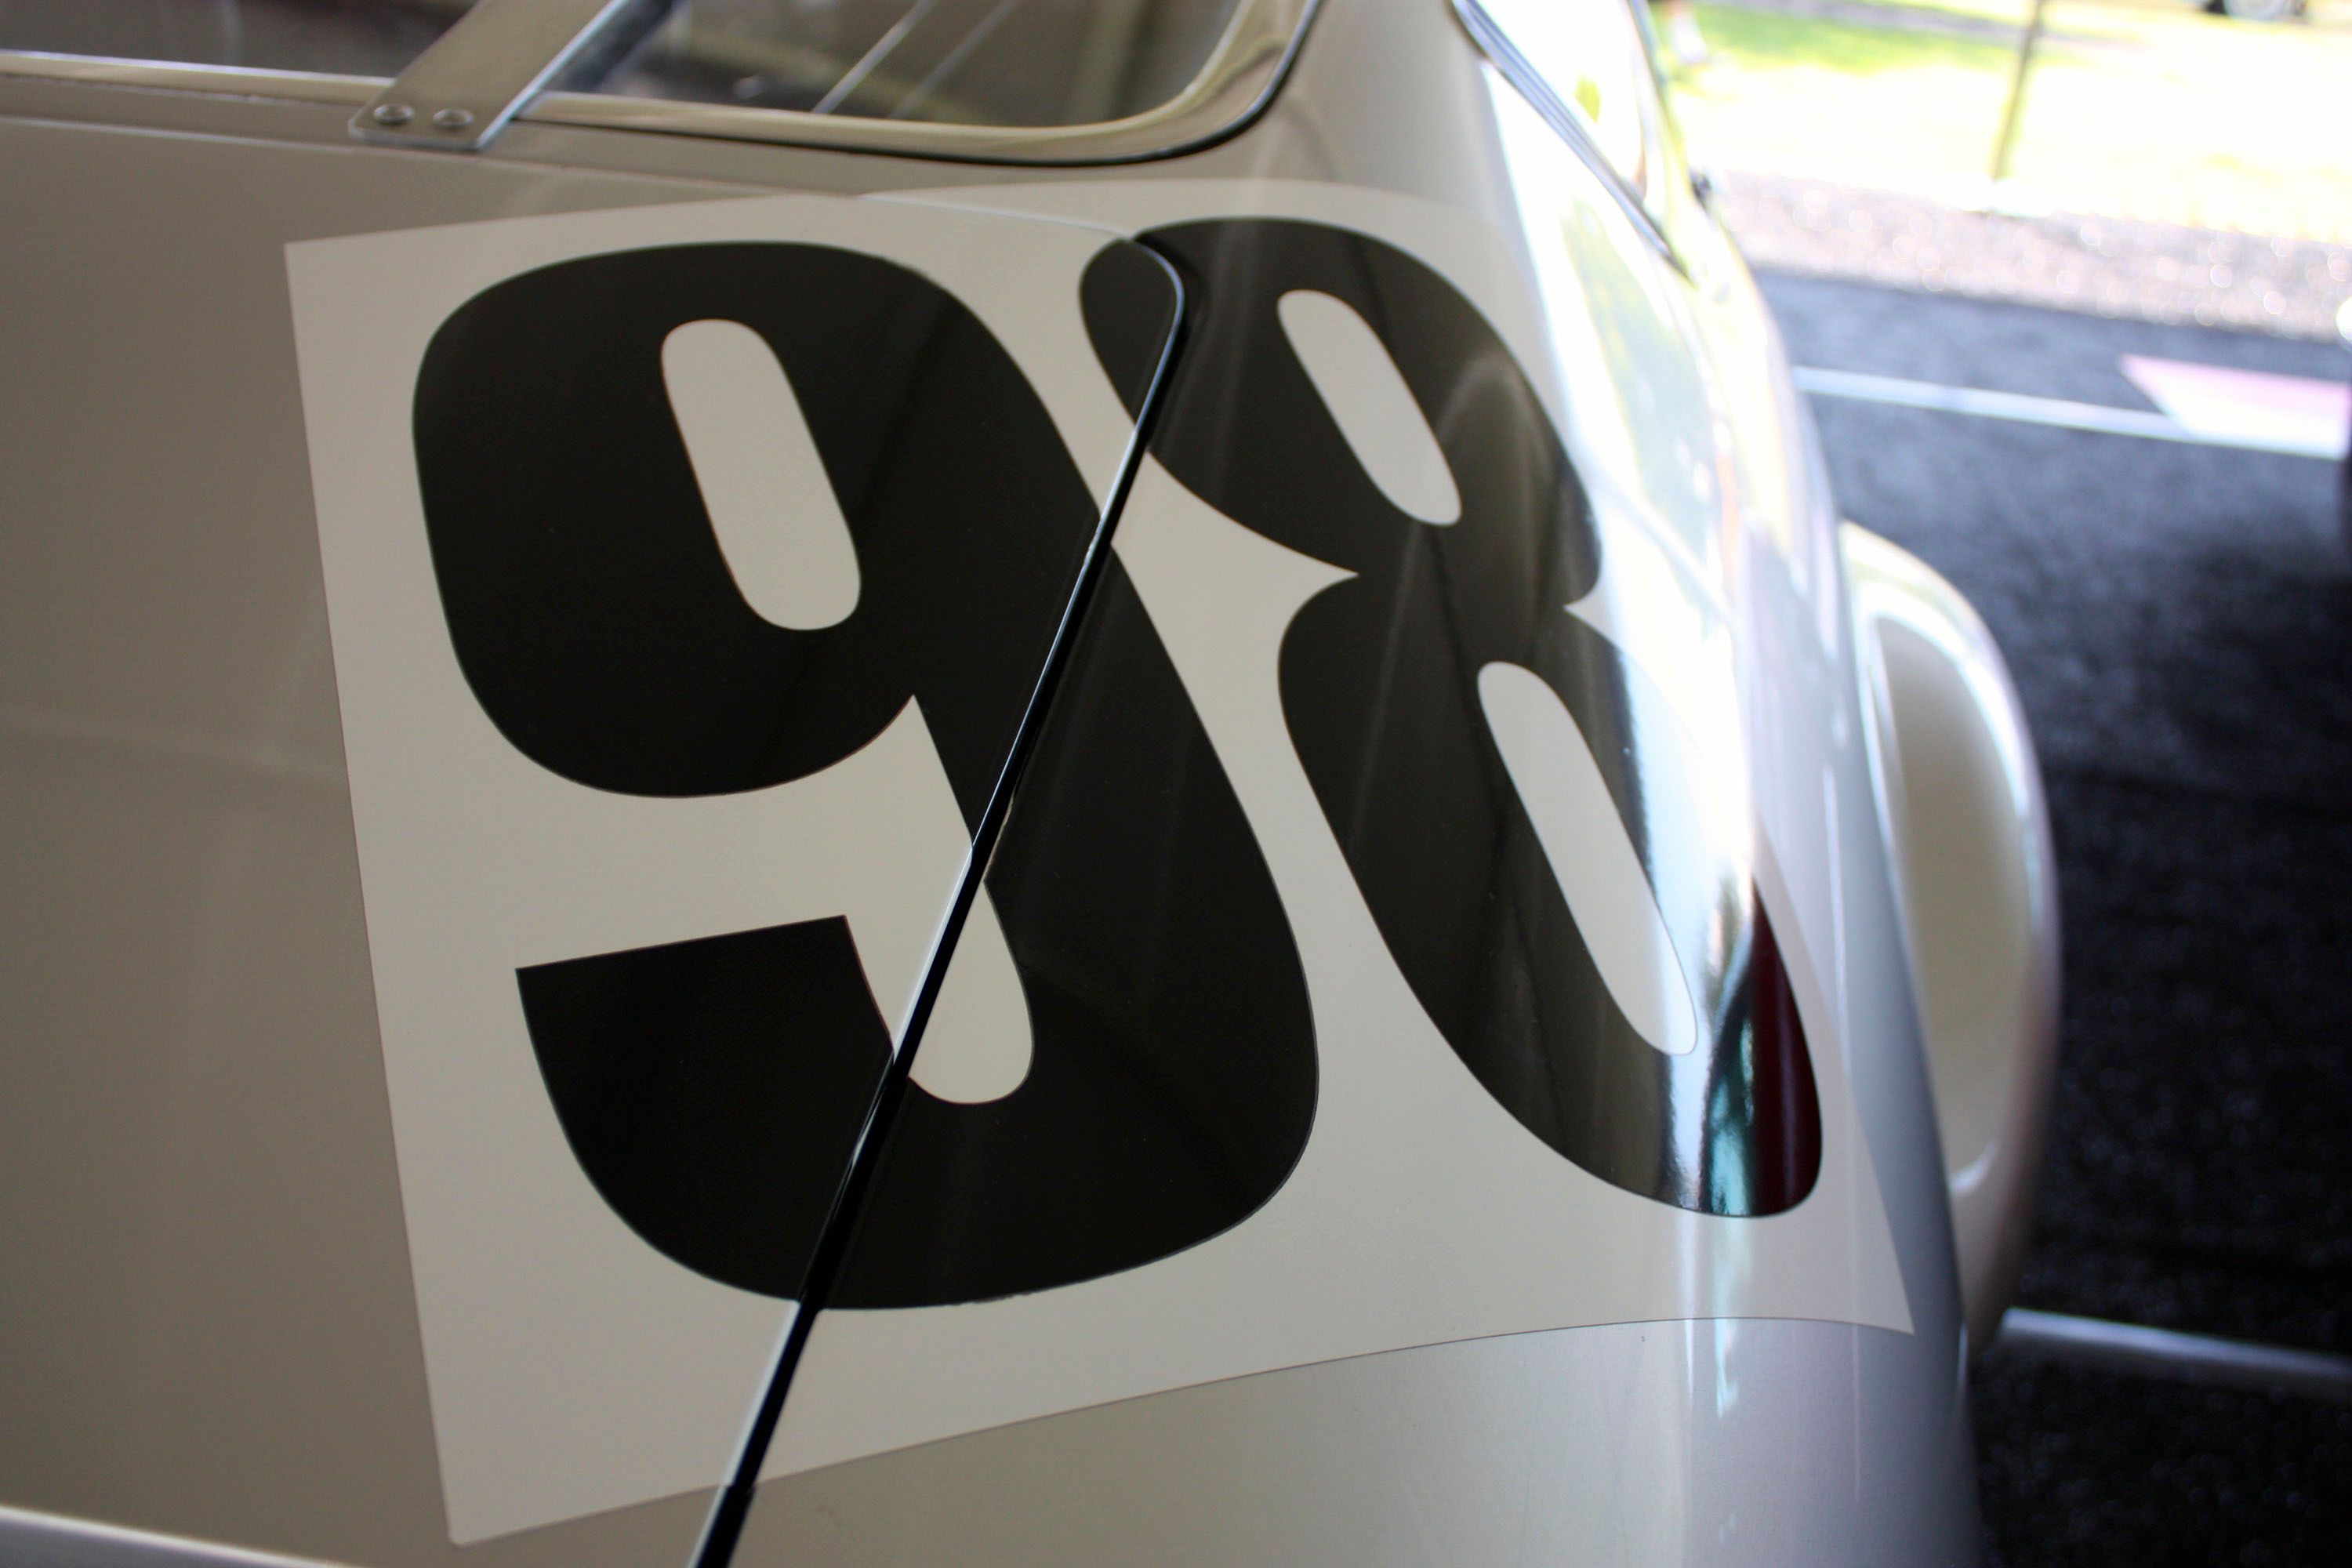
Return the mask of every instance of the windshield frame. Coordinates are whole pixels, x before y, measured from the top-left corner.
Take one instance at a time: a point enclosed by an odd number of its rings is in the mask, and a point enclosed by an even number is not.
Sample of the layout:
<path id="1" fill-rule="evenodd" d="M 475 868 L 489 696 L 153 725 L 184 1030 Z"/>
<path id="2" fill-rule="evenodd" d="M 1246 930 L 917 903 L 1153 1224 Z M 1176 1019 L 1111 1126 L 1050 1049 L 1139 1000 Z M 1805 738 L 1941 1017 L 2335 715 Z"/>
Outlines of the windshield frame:
<path id="1" fill-rule="evenodd" d="M 1177 95 L 1152 110 L 1122 120 L 1073 126 L 1014 127 L 864 119 L 740 105 L 636 98 L 594 92 L 543 91 L 532 98 L 514 118 L 523 122 L 869 153 L 976 163 L 1083 166 L 1140 162 L 1195 151 L 1240 132 L 1270 103 L 1302 43 L 1320 0 L 1241 0 L 1200 71 Z M 393 79 L 140 59 L 0 50 L 0 76 L 316 104 L 367 105 Z"/>

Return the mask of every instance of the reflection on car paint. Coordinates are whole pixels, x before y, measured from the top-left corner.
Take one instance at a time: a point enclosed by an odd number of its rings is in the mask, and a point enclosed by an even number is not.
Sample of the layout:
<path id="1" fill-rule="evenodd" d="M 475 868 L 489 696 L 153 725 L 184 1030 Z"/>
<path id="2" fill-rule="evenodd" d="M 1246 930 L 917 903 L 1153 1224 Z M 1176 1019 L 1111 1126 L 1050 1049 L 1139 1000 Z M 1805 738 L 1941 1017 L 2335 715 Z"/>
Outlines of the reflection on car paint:
<path id="1" fill-rule="evenodd" d="M 1307 222 L 1241 219 L 1171 226 L 1141 236 L 1182 268 L 1190 302 L 1187 342 L 1153 437 L 1153 456 L 1200 499 L 1248 529 L 1354 574 L 1310 600 L 1292 622 L 1282 647 L 1282 694 L 1290 736 L 1391 952 L 1449 1046 L 1527 1130 L 1597 1177 L 1683 1209 L 1727 1215 L 1773 1215 L 1804 1200 L 1821 1168 L 1820 1112 L 1809 1055 L 1750 879 L 1744 821 L 1727 832 L 1698 798 L 1715 785 L 1664 698 L 1608 640 L 1566 612 L 1599 581 L 1601 551 L 1588 500 L 1534 391 L 1499 337 L 1451 283 L 1412 257 L 1368 236 Z M 1495 663 L 1533 672 L 1574 714 L 1648 878 L 1702 1022 L 1702 1049 L 1679 1057 L 1642 1037 L 1597 967 L 1480 709 L 1477 678 Z M 1325 293 L 1349 305 L 1380 336 L 1436 435 L 1461 497 L 1461 521 L 1435 528 L 1398 509 L 1358 462 L 1282 328 L 1278 302 L 1299 289 Z M 1104 343 L 1114 379 L 1132 385 L 1134 370 Z"/>
<path id="2" fill-rule="evenodd" d="M 1150 1262 L 1200 1243 L 1246 1219 L 1289 1178 L 1313 1127 L 1318 1076 L 1314 1028 L 1297 949 L 1261 850 L 1158 634 L 1115 557 L 1108 568 L 986 873 L 1019 972 L 1033 1026 L 1034 1062 L 1019 1090 L 985 1105 L 954 1105 L 914 1087 L 898 1110 L 829 1306 L 874 1309 L 985 1299 L 1074 1283 Z"/>

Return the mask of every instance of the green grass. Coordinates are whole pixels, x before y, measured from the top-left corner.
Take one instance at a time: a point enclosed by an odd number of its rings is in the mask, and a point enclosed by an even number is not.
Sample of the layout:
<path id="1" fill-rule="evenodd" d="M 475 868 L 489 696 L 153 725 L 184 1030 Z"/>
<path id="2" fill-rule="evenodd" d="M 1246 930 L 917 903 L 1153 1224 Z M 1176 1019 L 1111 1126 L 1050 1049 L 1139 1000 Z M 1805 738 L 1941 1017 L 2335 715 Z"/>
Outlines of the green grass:
<path id="1" fill-rule="evenodd" d="M 2307 22 L 2262 26 L 2208 16 L 2186 0 L 2056 0 L 2048 9 L 2011 173 L 2057 205 L 2077 210 L 2352 242 L 2352 0 L 2322 0 Z M 1677 107 L 1700 163 L 1946 195 L 1982 184 L 2008 93 L 2015 45 L 2000 37 L 1954 36 L 1719 5 L 1699 5 L 1697 16 L 1716 58 L 1682 77 Z M 1891 23 L 1919 10 L 1964 26 L 2022 21 L 2021 0 L 1949 0 L 1934 7 L 1877 5 Z"/>
<path id="2" fill-rule="evenodd" d="M 1770 11 L 1710 5 L 1697 6 L 1705 36 L 1718 55 L 1749 71 L 1813 70 L 1868 78 L 1892 72 L 2002 73 L 2013 58 L 2013 48 L 1999 43 L 1795 16 Z"/>

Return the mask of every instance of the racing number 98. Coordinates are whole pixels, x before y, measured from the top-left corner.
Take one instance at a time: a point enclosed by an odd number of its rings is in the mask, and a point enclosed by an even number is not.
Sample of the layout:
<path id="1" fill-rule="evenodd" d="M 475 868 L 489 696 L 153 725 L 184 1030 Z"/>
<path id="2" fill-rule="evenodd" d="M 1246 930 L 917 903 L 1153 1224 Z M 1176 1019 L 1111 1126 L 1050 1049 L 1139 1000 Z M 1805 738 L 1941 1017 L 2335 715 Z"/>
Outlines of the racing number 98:
<path id="1" fill-rule="evenodd" d="M 1237 523 L 1354 574 L 1306 604 L 1284 637 L 1280 678 L 1290 735 L 1385 942 L 1435 1026 L 1481 1085 L 1529 1131 L 1598 1177 L 1666 1204 L 1720 1215 L 1771 1214 L 1802 1201 L 1819 1167 L 1819 1114 L 1801 1030 L 1763 912 L 1731 858 L 1656 853 L 1701 778 L 1639 672 L 1563 608 L 1598 576 L 1600 551 L 1581 488 L 1526 379 L 1489 326 L 1444 279 L 1379 240 L 1307 223 L 1227 219 L 1143 237 L 1186 276 L 1189 334 L 1150 449 L 1181 484 Z M 454 313 L 429 346 L 414 404 L 419 476 L 436 577 L 459 665 L 492 722 L 525 755 L 589 788 L 672 798 L 771 788 L 833 766 L 917 703 L 969 826 L 980 824 L 1098 517 L 1037 395 L 982 324 L 938 285 L 883 259 L 812 245 L 723 243 L 586 257 L 508 279 Z M 1162 646 L 1114 556 L 1096 589 L 1068 679 L 1094 689 L 1049 710 L 1028 774 L 1060 781 L 1051 818 L 1015 811 L 986 875 L 1034 1024 L 1030 1075 L 1000 1100 L 960 1106 L 909 1089 L 832 1300 L 873 1308 L 969 1300 L 1076 1282 L 1164 1258 L 1240 1223 L 1287 1179 L 1313 1122 L 1316 1047 L 1297 950 L 1262 856 Z M 518 975 L 533 1044 L 566 1136 L 599 1192 L 653 1247 L 729 1284 L 794 1298 L 892 1047 L 843 921 L 813 921 L 536 966 Z M 729 577 L 661 382 L 661 344 L 677 326 L 715 318 L 757 331 L 787 374 L 856 548 L 861 598 L 838 626 L 793 631 L 758 617 Z M 1494 661 L 1530 669 L 1566 702 L 1597 758 L 1672 931 L 1694 900 L 1739 914 L 1725 954 L 1679 953 L 1702 994 L 1701 1048 L 1676 1058 L 1645 1045 L 1608 995 L 1479 712 L 1476 676 Z M 1296 289 L 1333 295 L 1375 329 L 1431 423 L 1464 500 L 1461 522 L 1437 529 L 1400 513 L 1363 474 L 1280 331 L 1276 303 Z M 1120 242 L 1091 265 L 1083 300 L 1104 368 L 1139 412 L 1171 302 L 1158 264 Z M 1108 780 L 1139 757 L 1183 787 L 1120 791 Z M 1083 932 L 1097 971 L 1080 980 L 1055 961 Z M 1151 931 L 1151 958 L 1101 939 Z"/>

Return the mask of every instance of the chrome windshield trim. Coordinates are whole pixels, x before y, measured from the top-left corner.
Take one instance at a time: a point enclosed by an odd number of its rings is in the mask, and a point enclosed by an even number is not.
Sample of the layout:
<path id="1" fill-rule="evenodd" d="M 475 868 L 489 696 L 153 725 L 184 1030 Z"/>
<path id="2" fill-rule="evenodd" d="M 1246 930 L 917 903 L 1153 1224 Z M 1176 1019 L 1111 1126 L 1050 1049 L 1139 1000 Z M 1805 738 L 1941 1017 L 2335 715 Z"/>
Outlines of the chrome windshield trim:
<path id="1" fill-rule="evenodd" d="M 1655 214 L 1603 155 L 1576 116 L 1559 97 L 1548 79 L 1525 56 L 1479 0 L 1451 0 L 1455 16 L 1489 63 L 1508 81 L 1599 179 L 1612 198 L 1664 258 L 1686 276 L 1688 268 Z"/>
<path id="2" fill-rule="evenodd" d="M 383 144 L 467 152 L 479 151 L 593 39 L 614 31 L 631 0 L 477 0 L 352 120 L 353 137 Z"/>
<path id="3" fill-rule="evenodd" d="M 47 1568 L 331 1568 L 318 1560 L 299 1558 L 0 1504 L 0 1560 Z"/>
<path id="4" fill-rule="evenodd" d="M 0 50 L 0 78 L 28 78 L 164 91 L 317 104 L 362 105 L 369 101 L 391 79 L 225 66 Z"/>
<path id="5" fill-rule="evenodd" d="M 1269 103 L 1302 43 L 1319 0 L 1242 0 L 1204 68 L 1181 94 L 1155 110 L 1119 121 L 1068 127 L 1001 127 L 875 120 L 585 92 L 547 92 L 530 102 L 516 118 L 533 124 L 617 130 L 985 163 L 1078 165 L 1129 163 L 1181 153 L 1219 141 L 1242 130 Z M 386 88 L 390 79 L 0 51 L 0 77 L 30 76 L 111 86 L 352 106 L 366 105 Z"/>

